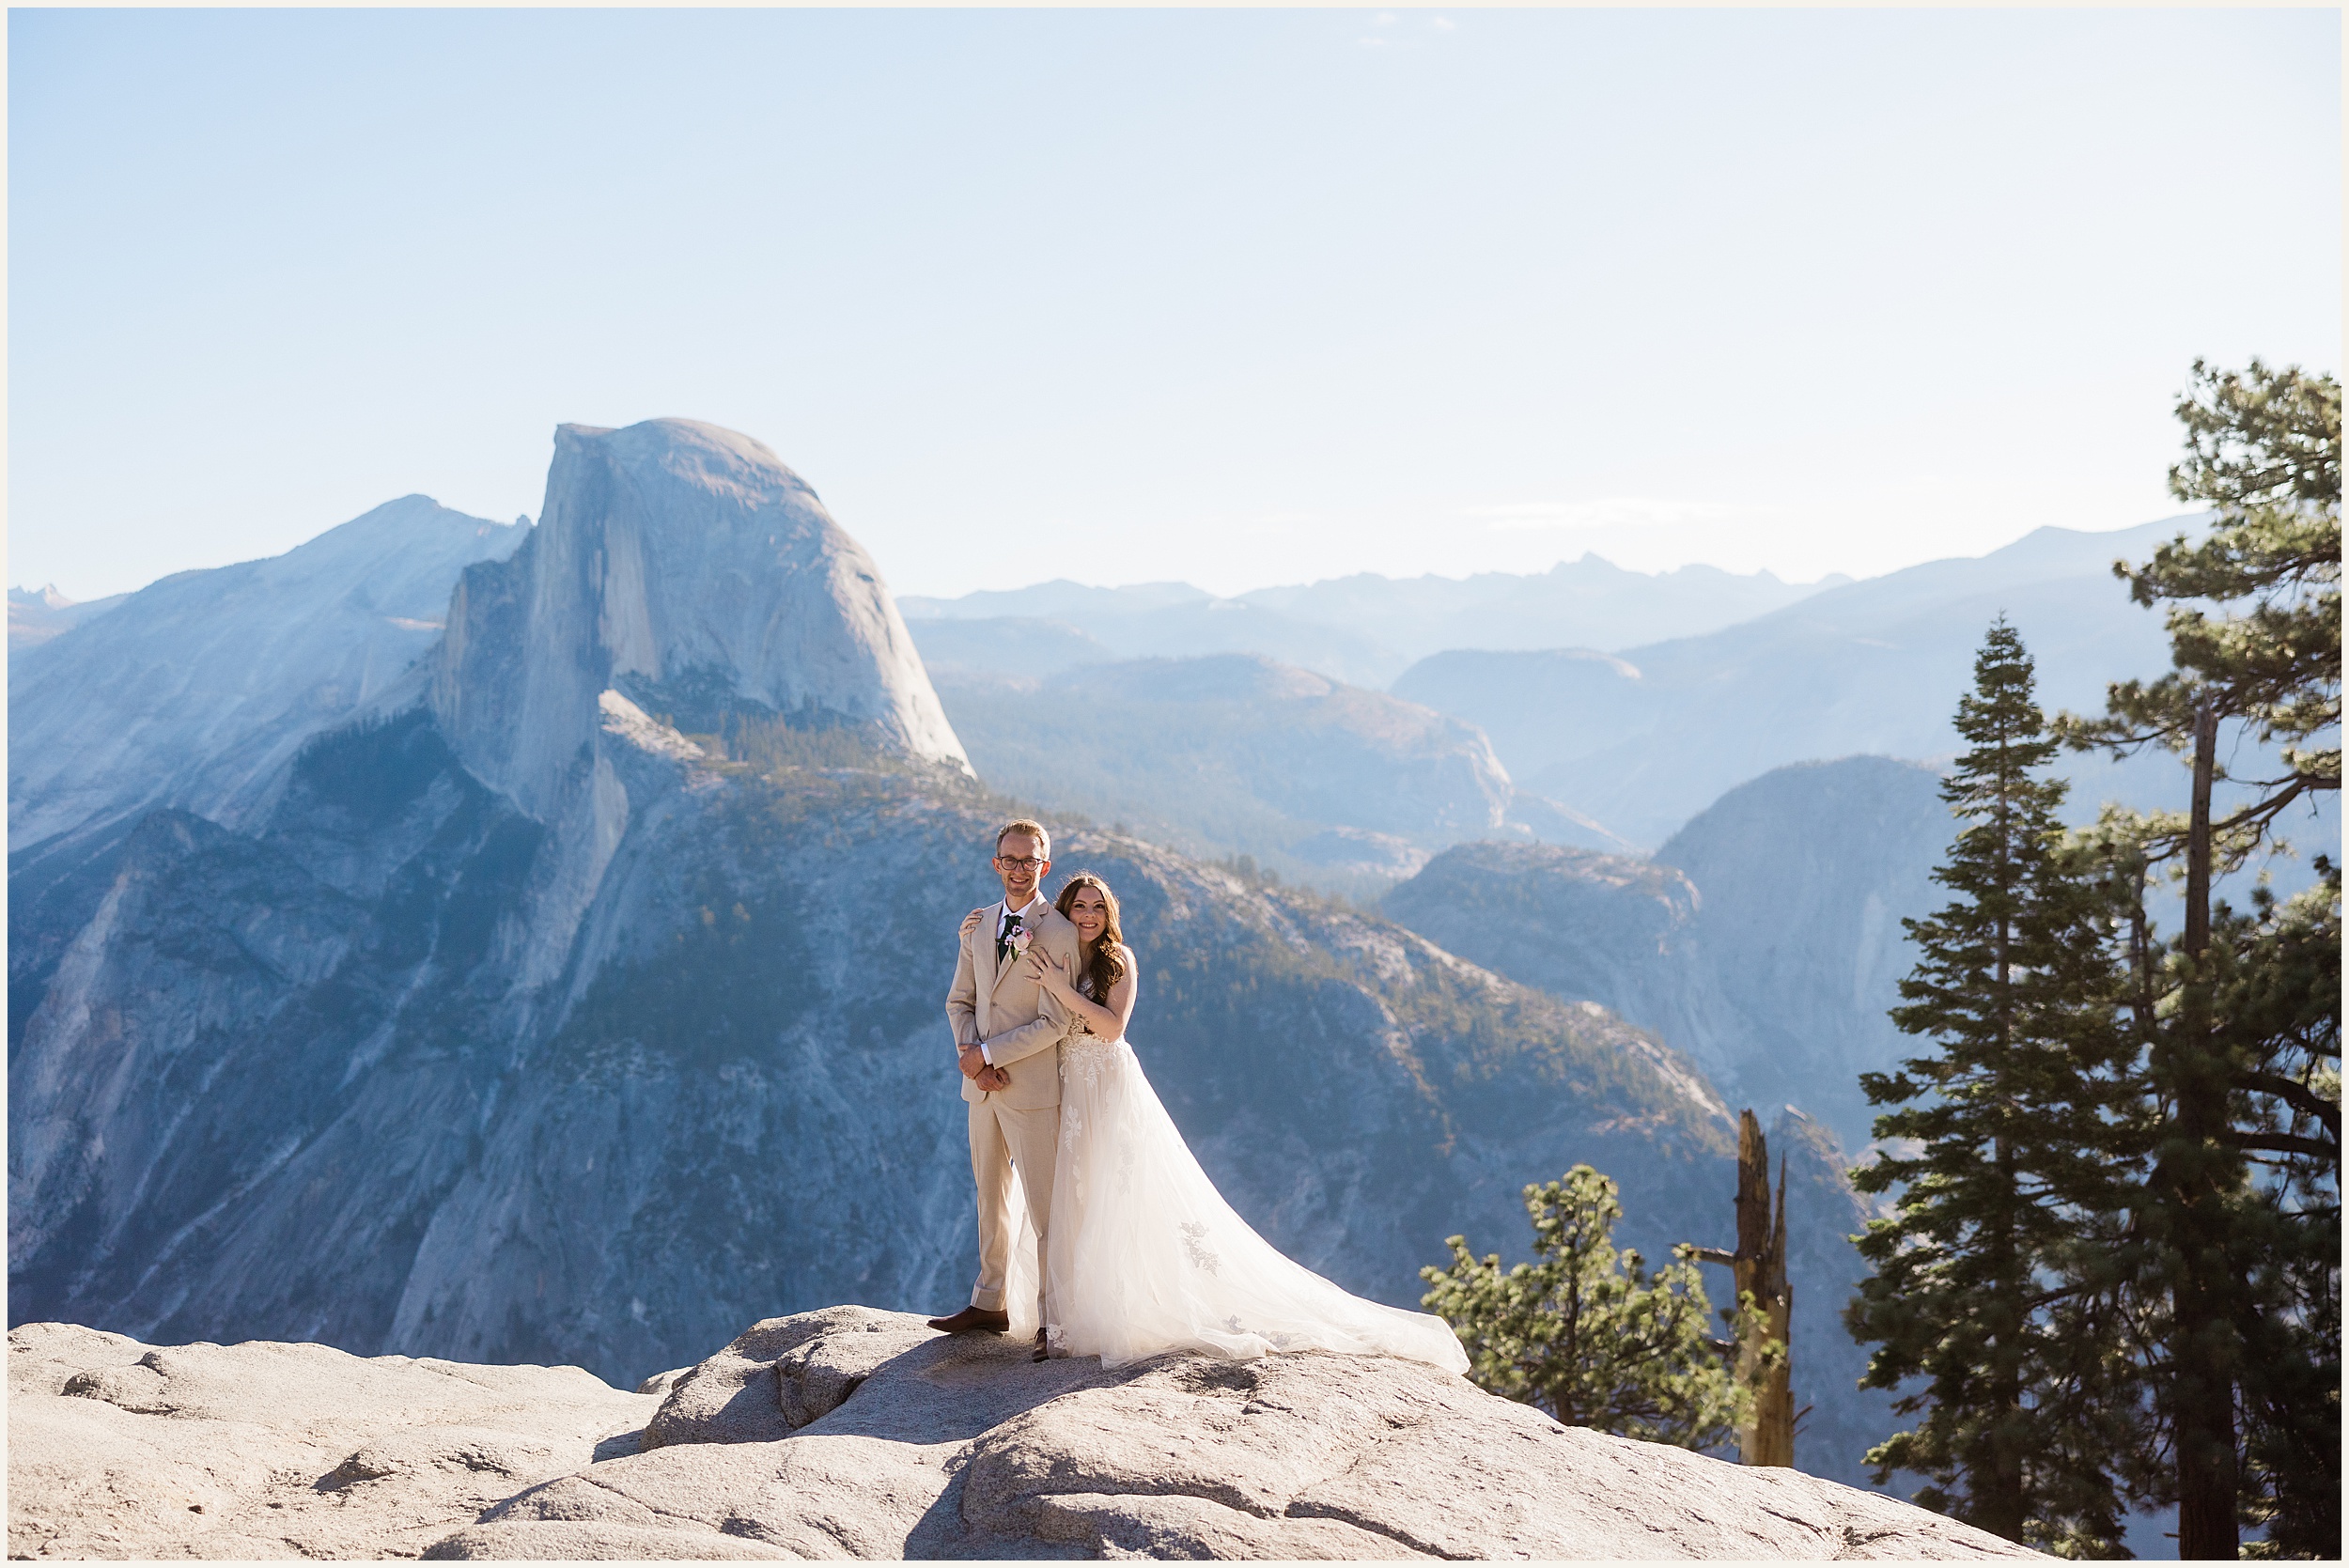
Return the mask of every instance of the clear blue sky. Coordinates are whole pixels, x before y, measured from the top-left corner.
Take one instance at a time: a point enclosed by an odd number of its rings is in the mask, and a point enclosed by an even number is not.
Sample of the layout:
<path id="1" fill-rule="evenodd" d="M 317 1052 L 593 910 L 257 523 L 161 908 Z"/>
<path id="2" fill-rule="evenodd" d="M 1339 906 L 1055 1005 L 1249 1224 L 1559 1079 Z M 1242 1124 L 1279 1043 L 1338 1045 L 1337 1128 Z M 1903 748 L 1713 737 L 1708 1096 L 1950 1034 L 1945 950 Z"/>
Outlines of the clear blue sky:
<path id="1" fill-rule="evenodd" d="M 1183 577 L 1223 592 L 1341 573 L 1536 569 L 1588 548 L 1643 569 L 1692 559 L 1803 578 L 1987 549 L 2045 522 L 2107 529 L 2167 514 L 2172 399 L 2196 354 L 2340 366 L 2341 22 L 2334 11 L 13 11 L 9 16 L 9 580 L 94 598 L 179 569 L 270 553 L 408 491 L 499 519 L 538 510 L 552 427 L 682 413 L 755 434 L 807 477 L 901 592 L 948 594 L 1065 575 L 1101 583 Z"/>

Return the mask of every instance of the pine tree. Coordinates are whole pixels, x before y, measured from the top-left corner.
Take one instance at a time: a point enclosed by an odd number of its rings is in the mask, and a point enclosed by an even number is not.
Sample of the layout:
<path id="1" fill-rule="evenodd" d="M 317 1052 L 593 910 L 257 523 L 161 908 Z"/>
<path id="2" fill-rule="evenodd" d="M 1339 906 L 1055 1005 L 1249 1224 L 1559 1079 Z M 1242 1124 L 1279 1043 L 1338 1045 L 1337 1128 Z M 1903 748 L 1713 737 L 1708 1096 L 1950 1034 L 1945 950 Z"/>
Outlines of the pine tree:
<path id="1" fill-rule="evenodd" d="M 2339 1301 L 2339 953 L 2311 962 L 2304 932 L 2339 920 L 2339 877 L 2320 858 L 2320 891 L 2294 915 L 2264 906 L 2249 918 L 2213 906 L 2212 880 L 2268 846 L 2291 804 L 2341 787 L 2341 403 L 2336 380 L 2253 362 L 2239 375 L 2195 363 L 2193 387 L 2178 407 L 2188 452 L 2170 476 L 2176 496 L 2215 506 L 2215 525 L 2199 544 L 2181 535 L 2141 567 L 2115 566 L 2141 605 L 2166 604 L 2174 669 L 2157 680 L 2113 685 L 2103 719 L 2061 722 L 2070 743 L 2126 753 L 2155 744 L 2184 754 L 2191 770 L 2190 810 L 2144 819 L 2139 835 L 2146 860 L 2184 865 L 2185 925 L 2164 965 L 2170 996 L 2147 1032 L 2142 1067 L 2153 1169 L 2129 1207 L 2130 1294 L 2155 1338 L 2146 1364 L 2158 1418 L 2136 1469 L 2139 1500 L 2177 1502 L 2183 1557 L 2233 1558 L 2245 1520 L 2268 1527 L 2267 1549 L 2326 1536 L 2338 1553 L 2338 1371 L 2327 1387 L 2324 1331 L 2295 1331 L 2313 1301 Z M 2258 777 L 2232 777 L 2221 750 L 2274 760 Z M 2325 1459 L 2289 1454 L 2324 1432 Z M 2228 784 L 2240 799 L 2222 815 L 2213 801 Z M 2333 1306 L 2329 1358 L 2338 1367 L 2338 1305 Z M 2220 746 L 2227 725 L 2254 746 Z"/>
<path id="2" fill-rule="evenodd" d="M 1452 1323 L 1470 1356 L 1470 1379 L 1490 1392 L 1541 1408 L 1564 1424 L 1696 1449 L 1718 1448 L 1733 1439 L 1742 1403 L 1707 1328 L 1711 1310 L 1688 1250 L 1650 1277 L 1638 1251 L 1615 1250 L 1610 1233 L 1622 1215 L 1614 1183 L 1587 1165 L 1577 1165 L 1559 1182 L 1527 1186 L 1523 1193 L 1534 1232 L 1534 1260 L 1502 1271 L 1498 1254 L 1472 1255 L 1463 1236 L 1449 1237 L 1452 1267 L 1421 1270 L 1431 1288 L 1422 1303 Z"/>
<path id="3" fill-rule="evenodd" d="M 2109 1211 L 2117 984 L 2104 947 L 2105 897 L 2062 851 L 2061 782 L 2040 776 L 2058 749 L 2033 699 L 2033 664 L 2003 617 L 1990 629 L 1955 722 L 1968 745 L 1942 791 L 1963 826 L 1936 877 L 1955 898 L 1931 918 L 1905 923 L 1921 956 L 1891 1016 L 1903 1032 L 1930 1038 L 1937 1048 L 1861 1081 L 1873 1104 L 1888 1108 L 1874 1128 L 1892 1152 L 1853 1173 L 1862 1191 L 1898 1193 L 1895 1218 L 1875 1221 L 1857 1244 L 1874 1271 L 1844 1313 L 1854 1337 L 1876 1343 L 1863 1385 L 1902 1390 L 1894 1410 L 1923 1418 L 1868 1453 L 1881 1483 L 1897 1468 L 1927 1477 L 1917 1500 L 2010 1539 L 2080 1556 L 2122 1556 L 2119 1493 L 2111 1472 L 2126 1422 L 2122 1358 L 2087 1244 L 2095 1215 Z"/>
<path id="4" fill-rule="evenodd" d="M 2212 940 L 2218 967 L 2217 1014 L 2225 1033 L 2292 1089 L 2251 1101 L 2262 1119 L 2252 1130 L 2270 1144 L 2253 1157 L 2272 1162 L 2238 1231 L 2238 1253 L 2248 1259 L 2241 1386 L 2242 1514 L 2265 1534 L 2245 1555 L 2335 1559 L 2341 1555 L 2340 1091 L 2341 875 L 2322 860 L 2320 884 L 2281 904 L 2258 889 L 2250 914 L 2222 918 Z"/>

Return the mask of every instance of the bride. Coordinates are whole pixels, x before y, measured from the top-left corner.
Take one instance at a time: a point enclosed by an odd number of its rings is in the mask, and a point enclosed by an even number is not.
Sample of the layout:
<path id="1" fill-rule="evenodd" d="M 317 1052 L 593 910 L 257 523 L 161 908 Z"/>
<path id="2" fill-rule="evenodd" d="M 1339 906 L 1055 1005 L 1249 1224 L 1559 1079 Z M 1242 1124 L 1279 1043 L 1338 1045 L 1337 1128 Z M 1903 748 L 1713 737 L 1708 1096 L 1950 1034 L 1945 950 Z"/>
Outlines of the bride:
<path id="1" fill-rule="evenodd" d="M 1258 1235 L 1223 1200 L 1185 1143 L 1124 1037 L 1137 997 L 1137 961 L 1122 939 L 1117 900 L 1100 877 L 1079 872 L 1059 893 L 1055 908 L 1076 926 L 1081 941 L 1073 969 L 1034 943 L 1021 961 L 1078 1027 L 1061 1048 L 1061 1120 L 1044 1265 L 1044 1339 L 1051 1356 L 1097 1355 L 1112 1368 L 1164 1350 L 1184 1349 L 1245 1359 L 1273 1352 L 1311 1350 L 1394 1355 L 1465 1373 L 1468 1356 L 1444 1320 L 1359 1298 L 1287 1258 Z M 1034 1334 L 1035 1281 L 1018 1278 L 1036 1252 L 1031 1234 L 1010 1250 L 1015 1271 L 1006 1290 L 1015 1339 Z M 1012 1213 L 1027 1213 L 1015 1194 Z"/>

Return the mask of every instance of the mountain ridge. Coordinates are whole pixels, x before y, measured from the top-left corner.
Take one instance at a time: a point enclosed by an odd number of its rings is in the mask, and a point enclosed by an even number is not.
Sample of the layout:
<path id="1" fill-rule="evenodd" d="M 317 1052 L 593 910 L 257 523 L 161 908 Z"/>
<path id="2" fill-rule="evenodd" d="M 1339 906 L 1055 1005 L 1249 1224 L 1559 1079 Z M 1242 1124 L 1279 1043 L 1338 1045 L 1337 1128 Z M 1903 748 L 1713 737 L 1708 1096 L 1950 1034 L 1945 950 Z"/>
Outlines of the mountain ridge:
<path id="1" fill-rule="evenodd" d="M 1946 900 L 1930 875 L 1956 832 L 1935 769 L 1897 758 L 1860 756 L 1784 766 L 1727 792 L 1648 858 L 1541 845 L 1464 844 L 1446 850 L 1380 900 L 1381 910 L 1451 951 L 1568 1001 L 1591 1000 L 1686 1052 L 1724 1093 L 1750 1105 L 1798 1104 L 1855 1151 L 1872 1141 L 1874 1113 L 1858 1086 L 1861 1071 L 1888 1071 L 1913 1048 L 1886 1017 L 1914 959 L 1900 922 L 1924 916 Z"/>
<path id="2" fill-rule="evenodd" d="M 12 586 L 8 595 L 8 647 L 11 654 L 41 644 L 79 624 L 117 605 L 129 595 L 118 594 L 86 602 L 67 598 L 53 582 L 35 591 Z"/>
<path id="3" fill-rule="evenodd" d="M 167 803 L 232 822 L 265 809 L 275 781 L 307 737 L 374 704 L 440 636 L 451 583 L 467 564 L 511 551 L 530 530 L 454 512 L 419 494 L 378 506 L 279 556 L 169 576 L 9 660 L 9 833 L 12 851 Z"/>
<path id="4" fill-rule="evenodd" d="M 1724 791 L 1781 765 L 1871 753 L 1930 761 L 1955 752 L 1950 716 L 1970 683 L 1971 660 L 1991 619 L 2004 613 L 2022 632 L 2037 661 L 2043 706 L 2100 710 L 2108 681 L 2166 670 L 2169 642 L 2156 615 L 2133 604 L 2109 569 L 2115 555 L 2150 548 L 2193 520 L 2170 518 L 2105 535 L 2045 528 L 1985 556 L 1949 558 L 1839 587 L 1722 630 L 1593 656 L 1578 650 L 1453 650 L 1423 660 L 1395 681 L 1392 691 L 1484 727 L 1510 773 L 1527 788 L 1570 804 L 1642 847 L 1657 845 Z M 2175 768 L 2150 756 L 2117 766 L 2093 758 L 2067 759 L 2079 808 L 2092 816 L 2096 800 L 2114 795 L 2158 802 L 2176 793 Z"/>
<path id="5" fill-rule="evenodd" d="M 1219 598 L 1187 583 L 1150 583 L 1123 588 L 1092 587 L 1063 579 L 1023 589 L 981 591 L 957 598 L 908 598 L 909 623 L 958 660 L 1000 675 L 1019 673 L 990 643 L 1017 648 L 1024 628 L 1041 620 L 1061 623 L 1124 659 L 1238 652 L 1268 656 L 1358 685 L 1383 689 L 1415 659 L 1447 646 L 1543 646 L 1564 641 L 1603 643 L 1653 636 L 1659 625 L 1672 631 L 1697 631 L 1731 623 L 1817 592 L 1818 584 L 1786 584 L 1768 572 L 1737 574 L 1701 565 L 1653 574 L 1624 570 L 1592 552 L 1541 573 L 1392 579 L 1366 573 Z"/>
<path id="6" fill-rule="evenodd" d="M 1272 871 L 1335 892 L 1370 893 L 1449 844 L 1495 834 L 1626 848 L 1602 827 L 1517 787 L 1475 726 L 1426 707 L 1258 655 L 1226 654 L 1180 659 L 1086 661 L 1014 678 L 946 664 L 935 671 L 941 698 L 992 786 L 1042 806 L 1132 825 L 1144 835 L 1210 859 L 1244 854 Z"/>

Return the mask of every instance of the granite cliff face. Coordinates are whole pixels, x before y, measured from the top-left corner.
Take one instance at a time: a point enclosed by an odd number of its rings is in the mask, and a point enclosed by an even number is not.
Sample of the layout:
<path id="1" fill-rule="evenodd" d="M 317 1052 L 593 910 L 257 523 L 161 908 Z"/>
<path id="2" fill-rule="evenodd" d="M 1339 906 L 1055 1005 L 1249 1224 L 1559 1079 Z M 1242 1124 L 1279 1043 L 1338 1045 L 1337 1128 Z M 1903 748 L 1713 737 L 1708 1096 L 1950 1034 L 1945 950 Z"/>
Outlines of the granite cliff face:
<path id="1" fill-rule="evenodd" d="M 124 835 L 81 834 L 12 868 L 10 1265 L 21 1314 L 39 1297 L 57 1315 L 381 1343 L 439 1243 L 430 1225 L 453 1188 L 499 1151 L 500 1112 L 546 1068 L 545 1052 L 622 952 L 694 928 L 678 882 L 735 845 L 708 835 L 724 775 L 690 768 L 702 749 L 639 710 L 617 687 L 761 730 L 770 751 L 799 746 L 955 780 L 968 771 L 869 561 L 763 447 L 708 427 L 664 420 L 621 432 L 562 431 L 542 524 L 512 561 L 481 564 L 456 586 L 438 651 L 388 682 L 355 723 L 313 737 L 272 776 L 251 777 L 245 812 L 148 811 Z M 482 1283 L 499 1290 L 511 1259 L 490 1265 Z"/>
<path id="2" fill-rule="evenodd" d="M 1450 950 L 1563 998 L 1595 1001 L 1684 1050 L 1734 1102 L 1765 1106 L 1792 1101 L 1827 1125 L 1850 1150 L 1869 1142 L 1874 1114 L 1857 1085 L 1860 1071 L 1888 1069 L 1916 1048 L 1886 1017 L 1914 959 L 1901 925 L 1947 901 L 1930 875 L 1956 833 L 1933 768 L 1885 757 L 1855 757 L 1780 768 L 1728 792 L 1648 860 L 1499 843 L 1457 846 L 1385 897 L 1384 911 Z"/>
<path id="3" fill-rule="evenodd" d="M 759 442 L 703 423 L 664 418 L 616 430 L 560 426 L 539 530 L 511 560 L 467 571 L 449 604 L 447 631 L 430 673 L 430 710 L 466 770 L 542 821 L 557 815 L 572 789 L 597 786 L 577 772 L 599 723 L 598 702 L 608 689 L 702 728 L 723 714 L 861 731 L 879 748 L 967 769 L 967 762 L 869 555 L 831 520 L 812 489 Z"/>
<path id="4" fill-rule="evenodd" d="M 1944 906 L 1952 895 L 1931 878 L 1960 828 L 1940 796 L 1941 775 L 1931 768 L 1884 757 L 1853 757 L 1780 768 L 1732 790 L 1681 829 L 1655 857 L 1688 877 L 1707 898 L 1698 922 L 1706 955 L 1702 970 L 1724 1005 L 1706 1030 L 1690 1032 L 1691 1048 L 1726 1056 L 1736 1080 L 1757 1098 L 1799 1102 L 1858 1150 L 1870 1137 L 1875 1114 L 1858 1087 L 1860 1072 L 1885 1070 L 1925 1044 L 1894 1029 L 1888 1015 L 1917 955 L 1901 924 Z"/>

